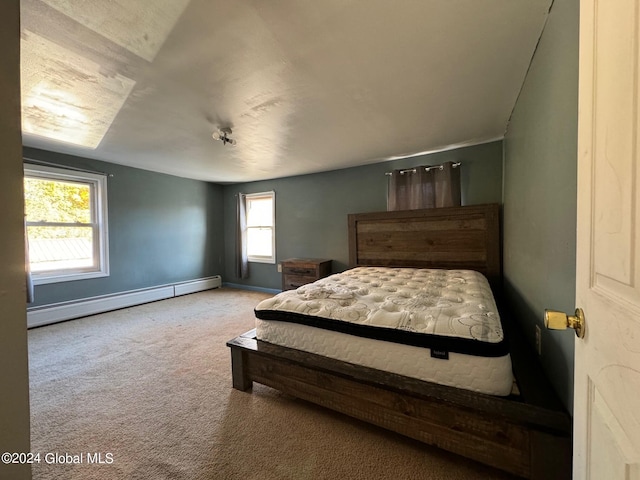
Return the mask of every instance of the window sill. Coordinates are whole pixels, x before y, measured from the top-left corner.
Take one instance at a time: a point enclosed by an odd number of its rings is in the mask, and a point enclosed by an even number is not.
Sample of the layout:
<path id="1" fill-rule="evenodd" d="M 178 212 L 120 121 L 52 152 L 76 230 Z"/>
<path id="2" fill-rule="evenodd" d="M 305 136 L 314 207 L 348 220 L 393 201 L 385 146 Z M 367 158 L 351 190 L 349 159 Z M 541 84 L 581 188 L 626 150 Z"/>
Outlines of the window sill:
<path id="1" fill-rule="evenodd" d="M 39 276 L 38 274 L 32 274 L 32 280 L 34 285 L 48 284 L 91 279 L 97 278 L 108 277 L 110 272 L 98 271 L 100 272 L 85 272 L 81 273 L 77 272 L 65 274 L 55 274 L 43 276 Z"/>
<path id="2" fill-rule="evenodd" d="M 258 263 L 275 264 L 276 262 L 274 258 L 265 258 L 253 257 L 249 257 L 247 260 L 252 263 Z"/>

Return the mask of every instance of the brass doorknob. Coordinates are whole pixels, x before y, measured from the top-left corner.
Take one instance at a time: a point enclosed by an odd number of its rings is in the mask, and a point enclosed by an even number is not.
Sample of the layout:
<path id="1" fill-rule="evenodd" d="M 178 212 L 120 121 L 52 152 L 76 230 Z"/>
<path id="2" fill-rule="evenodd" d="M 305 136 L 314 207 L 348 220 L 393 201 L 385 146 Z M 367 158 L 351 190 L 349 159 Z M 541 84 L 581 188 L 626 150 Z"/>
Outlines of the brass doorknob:
<path id="1" fill-rule="evenodd" d="M 573 317 L 562 312 L 551 310 L 545 310 L 544 322 L 546 328 L 552 329 L 563 330 L 569 328 L 574 328 L 577 337 L 583 338 L 585 334 L 585 319 L 583 309 L 577 308 Z"/>

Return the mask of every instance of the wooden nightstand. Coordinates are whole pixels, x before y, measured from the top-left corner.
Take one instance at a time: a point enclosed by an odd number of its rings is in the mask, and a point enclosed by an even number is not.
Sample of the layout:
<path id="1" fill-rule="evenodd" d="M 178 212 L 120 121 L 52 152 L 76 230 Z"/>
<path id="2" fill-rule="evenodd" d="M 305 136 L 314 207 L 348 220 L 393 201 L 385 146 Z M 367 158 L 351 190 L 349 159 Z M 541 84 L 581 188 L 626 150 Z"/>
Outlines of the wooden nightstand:
<path id="1" fill-rule="evenodd" d="M 283 291 L 297 288 L 305 284 L 310 283 L 327 276 L 331 274 L 331 266 L 332 260 L 320 259 L 294 258 L 281 261 L 282 269 L 282 287 Z"/>

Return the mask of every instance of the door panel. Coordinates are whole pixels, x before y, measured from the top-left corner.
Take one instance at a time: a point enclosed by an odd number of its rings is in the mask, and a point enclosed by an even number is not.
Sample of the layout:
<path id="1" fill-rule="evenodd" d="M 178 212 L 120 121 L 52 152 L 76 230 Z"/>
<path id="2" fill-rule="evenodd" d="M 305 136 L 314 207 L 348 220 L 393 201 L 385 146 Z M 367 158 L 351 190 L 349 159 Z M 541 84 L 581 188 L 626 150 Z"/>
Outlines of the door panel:
<path id="1" fill-rule="evenodd" d="M 637 420 L 631 421 L 623 417 L 635 409 L 634 405 L 619 405 L 615 397 L 611 398 L 610 393 L 615 387 L 609 384 L 612 381 L 627 381 L 631 380 L 630 385 L 638 382 L 638 378 L 632 379 L 627 379 L 623 369 L 612 367 L 601 373 L 600 378 L 596 382 L 589 380 L 589 419 L 588 426 L 590 437 L 597 440 L 589 443 L 589 458 L 602 460 L 597 462 L 592 462 L 588 478 L 593 479 L 609 479 L 614 480 L 631 479 L 640 480 L 640 465 L 634 452 L 633 444 L 638 440 L 632 438 L 638 434 L 638 430 L 633 431 L 633 424 L 637 425 Z M 628 371 L 633 376 L 639 376 L 640 372 Z M 604 395 L 610 396 L 607 401 Z M 625 396 L 621 398 L 634 398 Z"/>
<path id="2" fill-rule="evenodd" d="M 593 32 L 598 41 L 593 52 L 594 59 L 593 86 L 594 104 L 592 120 L 593 127 L 593 150 L 596 158 L 602 160 L 593 163 L 594 172 L 593 179 L 593 251 L 594 279 L 596 288 L 615 296 L 622 296 L 637 302 L 638 295 L 636 278 L 637 268 L 636 242 L 633 227 L 636 223 L 637 173 L 635 166 L 637 143 L 638 112 L 637 51 L 638 21 L 637 0 L 603 1 L 594 1 Z"/>

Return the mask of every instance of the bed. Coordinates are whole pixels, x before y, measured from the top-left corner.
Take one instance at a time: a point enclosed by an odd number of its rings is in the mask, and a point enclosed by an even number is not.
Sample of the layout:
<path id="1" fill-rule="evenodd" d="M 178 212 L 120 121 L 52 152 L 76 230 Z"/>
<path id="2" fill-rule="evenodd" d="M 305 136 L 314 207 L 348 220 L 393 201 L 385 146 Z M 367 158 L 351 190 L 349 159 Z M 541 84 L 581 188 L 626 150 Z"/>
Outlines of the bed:
<path id="1" fill-rule="evenodd" d="M 292 395 L 526 478 L 571 478 L 571 421 L 537 367 L 537 360 L 528 354 L 529 350 L 507 312 L 500 308 L 501 271 L 499 205 L 486 205 L 394 212 L 354 214 L 348 216 L 350 269 L 342 275 L 364 278 L 366 297 L 379 301 L 377 288 L 387 288 L 392 284 L 368 277 L 370 271 L 381 271 L 383 279 L 411 274 L 429 272 L 439 278 L 448 275 L 465 283 L 473 283 L 478 274 L 494 294 L 496 311 L 502 319 L 503 336 L 496 334 L 488 348 L 501 363 L 500 386 L 487 388 L 448 382 L 449 372 L 434 378 L 376 363 L 377 354 L 369 355 L 375 363 L 369 364 L 301 343 L 287 343 L 278 339 L 290 329 L 296 330 L 295 338 L 315 338 L 322 325 L 310 324 L 301 312 L 326 308 L 317 302 L 318 297 L 333 297 L 331 305 L 360 302 L 346 297 L 360 286 L 347 283 L 339 274 L 267 302 L 256 308 L 257 328 L 228 342 L 232 358 L 233 388 L 247 391 L 255 381 Z M 327 330 L 329 337 L 325 344 L 338 345 L 342 342 L 380 342 L 379 338 L 353 331 L 369 321 L 363 317 L 345 327 L 340 323 Z M 419 359 L 420 351 L 429 350 L 455 357 L 459 353 L 456 345 L 439 348 L 417 337 L 415 323 L 408 328 Z M 382 324 L 392 328 L 383 331 L 380 324 L 373 325 L 373 330 L 383 337 L 398 333 L 398 323 L 386 324 L 391 317 L 385 316 Z M 408 299 L 418 299 L 417 294 L 404 291 L 407 279 L 400 291 Z M 453 363 L 436 356 L 432 363 L 448 366 Z M 278 311 L 274 304 L 285 304 L 285 315 Z M 424 284 L 426 276 L 407 281 Z M 439 285 L 451 297 L 448 284 Z M 516 382 L 508 375 L 512 364 Z M 401 341 L 382 343 L 406 344 L 404 336 Z M 359 346 L 337 351 L 361 350 Z M 374 343 L 371 352 L 381 351 Z M 490 301 L 482 299 L 482 308 Z"/>

